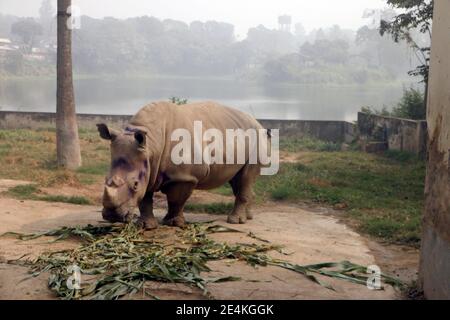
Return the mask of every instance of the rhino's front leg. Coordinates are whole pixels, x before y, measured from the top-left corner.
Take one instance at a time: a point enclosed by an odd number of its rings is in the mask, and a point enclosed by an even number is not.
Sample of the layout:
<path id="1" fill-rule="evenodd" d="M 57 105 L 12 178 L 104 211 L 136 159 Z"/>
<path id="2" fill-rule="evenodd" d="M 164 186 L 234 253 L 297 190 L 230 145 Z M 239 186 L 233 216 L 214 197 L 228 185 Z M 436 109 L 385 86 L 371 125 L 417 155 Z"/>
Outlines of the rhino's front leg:
<path id="1" fill-rule="evenodd" d="M 153 213 L 153 192 L 147 192 L 144 197 L 141 201 L 139 205 L 140 214 L 139 221 L 143 226 L 144 228 L 148 230 L 150 229 L 154 229 L 158 227 L 158 223 Z"/>
<path id="2" fill-rule="evenodd" d="M 167 215 L 163 218 L 163 224 L 172 226 L 183 227 L 185 224 L 185 220 L 183 214 L 184 205 L 192 193 L 194 188 L 194 184 L 187 182 L 178 182 L 168 185 L 163 192 L 167 197 L 168 207 L 168 211 Z"/>

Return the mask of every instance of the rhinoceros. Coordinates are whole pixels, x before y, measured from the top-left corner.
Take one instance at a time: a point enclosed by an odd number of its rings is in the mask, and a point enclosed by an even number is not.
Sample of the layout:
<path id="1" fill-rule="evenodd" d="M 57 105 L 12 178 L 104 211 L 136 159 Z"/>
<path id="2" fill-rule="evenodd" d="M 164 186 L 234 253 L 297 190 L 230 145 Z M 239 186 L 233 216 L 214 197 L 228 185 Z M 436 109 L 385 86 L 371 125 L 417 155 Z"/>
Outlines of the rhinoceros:
<path id="1" fill-rule="evenodd" d="M 182 227 L 185 223 L 183 208 L 194 189 L 212 189 L 230 183 L 235 198 L 234 207 L 227 219 L 227 223 L 243 223 L 252 218 L 249 206 L 253 197 L 252 187 L 263 165 L 258 154 L 256 163 L 248 161 L 255 150 L 246 143 L 246 158 L 238 163 L 209 163 L 205 161 L 198 163 L 174 163 L 172 157 L 174 148 L 180 141 L 172 141 L 174 130 L 183 129 L 193 135 L 195 130 L 195 122 L 201 121 L 203 130 L 215 129 L 224 134 L 227 129 L 241 130 L 254 129 L 259 131 L 263 130 L 270 145 L 270 130 L 266 130 L 252 116 L 237 110 L 211 102 L 194 103 L 179 105 L 168 102 L 155 102 L 143 107 L 133 116 L 124 129 L 120 131 L 111 129 L 105 124 L 96 124 L 101 138 L 110 140 L 111 162 L 109 173 L 106 177 L 104 186 L 102 215 L 104 219 L 114 222 L 125 222 L 131 219 L 134 208 L 138 207 L 140 212 L 138 219 L 139 224 L 147 229 L 157 228 L 158 223 L 153 214 L 153 194 L 160 191 L 167 196 L 168 210 L 162 222 L 166 225 Z M 202 141 L 200 146 L 205 147 L 208 141 Z M 225 160 L 227 150 L 223 150 Z"/>

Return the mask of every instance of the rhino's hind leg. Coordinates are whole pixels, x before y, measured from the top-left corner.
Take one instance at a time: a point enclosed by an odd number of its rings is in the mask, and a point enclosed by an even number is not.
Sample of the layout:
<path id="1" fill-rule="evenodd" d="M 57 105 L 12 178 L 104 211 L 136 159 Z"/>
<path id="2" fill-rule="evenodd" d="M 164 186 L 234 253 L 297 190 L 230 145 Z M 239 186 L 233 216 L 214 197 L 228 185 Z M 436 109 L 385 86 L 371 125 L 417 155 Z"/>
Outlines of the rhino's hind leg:
<path id="1" fill-rule="evenodd" d="M 254 218 L 250 211 L 251 203 L 253 199 L 253 195 L 252 186 L 259 168 L 253 165 L 247 165 L 242 168 L 230 182 L 235 198 L 235 202 L 234 207 L 232 211 L 229 215 L 227 221 L 229 223 L 235 224 L 239 223 L 243 224 L 249 219 Z"/>
<path id="2" fill-rule="evenodd" d="M 184 205 L 192 193 L 194 188 L 194 184 L 189 182 L 175 182 L 177 183 L 172 183 L 165 187 L 162 192 L 166 194 L 167 198 L 168 206 L 168 212 L 163 219 L 163 224 L 171 226 L 182 227 L 185 225 L 185 220 L 183 214 Z"/>
<path id="3" fill-rule="evenodd" d="M 158 223 L 153 213 L 153 192 L 147 192 L 139 205 L 140 216 L 138 221 L 141 225 L 142 223 L 142 227 L 148 230 L 157 228 L 158 227 Z"/>

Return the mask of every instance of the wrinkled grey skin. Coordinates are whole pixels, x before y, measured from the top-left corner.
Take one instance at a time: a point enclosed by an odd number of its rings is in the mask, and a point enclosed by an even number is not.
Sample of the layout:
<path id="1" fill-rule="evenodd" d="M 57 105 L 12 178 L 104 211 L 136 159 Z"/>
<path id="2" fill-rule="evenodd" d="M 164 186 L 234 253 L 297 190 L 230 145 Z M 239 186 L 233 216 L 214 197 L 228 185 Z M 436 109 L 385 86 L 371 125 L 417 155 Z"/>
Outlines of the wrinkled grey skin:
<path id="1" fill-rule="evenodd" d="M 111 141 L 111 168 L 106 178 L 103 199 L 103 218 L 109 221 L 118 222 L 129 221 L 135 208 L 139 208 L 140 213 L 139 222 L 147 229 L 156 228 L 158 224 L 153 214 L 153 193 L 160 191 L 167 196 L 168 211 L 163 220 L 164 224 L 182 227 L 185 222 L 183 214 L 184 206 L 194 189 L 211 189 L 216 188 L 228 182 L 232 187 L 235 198 L 235 205 L 228 217 L 228 223 L 243 223 L 252 218 L 249 208 L 253 195 L 252 186 L 260 171 L 260 164 L 205 164 L 185 164 L 175 165 L 171 160 L 170 153 L 175 144 L 170 138 L 172 132 L 178 128 L 185 128 L 193 133 L 193 121 L 202 121 L 204 129 L 215 128 L 223 132 L 227 129 L 264 129 L 254 118 L 239 111 L 210 102 L 197 103 L 179 106 L 166 102 L 157 102 L 144 107 L 131 119 L 125 130 L 119 132 L 110 129 L 104 124 L 97 125 L 101 138 Z"/>
<path id="2" fill-rule="evenodd" d="M 98 124 L 98 129 L 102 138 L 111 140 L 111 163 L 109 173 L 105 180 L 105 186 L 103 196 L 103 209 L 102 214 L 104 219 L 113 222 L 118 222 L 129 221 L 132 216 L 132 211 L 144 197 L 150 175 L 147 150 L 145 146 L 145 132 L 139 131 L 140 130 L 119 132 L 108 129 L 104 124 Z"/>

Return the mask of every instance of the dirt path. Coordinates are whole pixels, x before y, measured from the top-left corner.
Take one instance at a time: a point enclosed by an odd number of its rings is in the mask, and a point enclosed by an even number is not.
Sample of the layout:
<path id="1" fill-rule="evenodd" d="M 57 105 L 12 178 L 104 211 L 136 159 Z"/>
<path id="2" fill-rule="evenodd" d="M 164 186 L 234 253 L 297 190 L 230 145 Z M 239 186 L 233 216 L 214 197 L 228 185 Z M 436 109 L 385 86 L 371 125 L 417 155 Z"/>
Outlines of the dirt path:
<path id="1" fill-rule="evenodd" d="M 400 275 L 404 279 L 409 280 L 415 277 L 417 261 L 417 250 L 395 246 L 385 246 L 365 238 L 349 228 L 327 210 L 311 210 L 297 206 L 268 203 L 255 210 L 255 219 L 244 225 L 232 226 L 246 233 L 223 233 L 210 235 L 219 241 L 233 242 L 259 242 L 245 235 L 250 231 L 260 237 L 284 246 L 284 252 L 293 253 L 287 256 L 272 251 L 269 255 L 300 264 L 347 260 L 364 265 L 377 264 L 383 271 Z M 208 288 L 215 299 L 395 299 L 400 298 L 400 294 L 389 286 L 383 291 L 374 291 L 362 286 L 328 278 L 324 279 L 335 287 L 335 292 L 322 287 L 293 272 L 275 267 L 262 267 L 254 268 L 242 262 L 226 261 L 215 261 L 208 264 L 212 270 L 211 277 L 229 275 L 242 277 L 241 281 L 208 284 Z M 101 221 L 100 206 L 84 206 L 36 201 L 22 201 L 1 197 L 0 202 L 0 234 L 8 231 L 27 232 L 43 231 L 60 226 L 84 225 Z M 72 241 L 63 241 L 50 244 L 43 238 L 25 242 L 9 237 L 1 237 L 0 242 L 0 299 L 55 299 L 46 286 L 47 274 L 23 281 L 27 274 L 25 268 L 6 264 L 7 260 L 15 259 L 25 254 L 37 255 L 43 251 L 69 248 L 77 244 Z M 187 285 L 150 282 L 145 287 L 152 293 L 163 299 L 204 299 L 200 291 Z M 216 218 L 218 223 L 226 225 L 226 217 L 222 215 L 186 214 L 187 221 L 209 221 Z M 200 201 L 216 196 L 209 193 L 197 192 L 194 199 Z M 164 209 L 159 208 L 155 212 L 160 219 L 163 215 Z M 149 232 L 168 232 L 167 229 Z M 138 294 L 132 299 L 141 298 Z"/>

